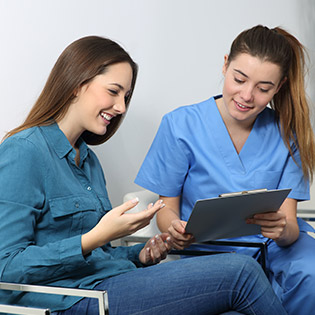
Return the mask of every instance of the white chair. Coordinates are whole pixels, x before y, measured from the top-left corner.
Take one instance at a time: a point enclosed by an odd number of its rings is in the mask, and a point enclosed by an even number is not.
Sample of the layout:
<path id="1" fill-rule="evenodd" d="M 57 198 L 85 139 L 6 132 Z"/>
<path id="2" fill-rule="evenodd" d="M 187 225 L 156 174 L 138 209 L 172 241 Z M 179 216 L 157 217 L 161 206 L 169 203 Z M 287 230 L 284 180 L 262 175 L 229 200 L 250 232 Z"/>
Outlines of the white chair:
<path id="1" fill-rule="evenodd" d="M 123 198 L 123 202 L 136 198 L 136 197 L 139 198 L 139 202 L 133 209 L 129 210 L 129 212 L 134 213 L 141 211 L 145 209 L 146 209 L 147 205 L 151 203 L 155 203 L 159 198 L 159 195 L 156 194 L 147 190 L 141 190 L 139 191 L 131 192 L 126 194 Z M 157 226 L 156 220 L 156 216 L 154 216 L 149 225 L 140 230 L 139 230 L 132 234 L 132 236 L 147 237 L 149 238 L 155 235 L 160 233 L 159 229 Z"/>

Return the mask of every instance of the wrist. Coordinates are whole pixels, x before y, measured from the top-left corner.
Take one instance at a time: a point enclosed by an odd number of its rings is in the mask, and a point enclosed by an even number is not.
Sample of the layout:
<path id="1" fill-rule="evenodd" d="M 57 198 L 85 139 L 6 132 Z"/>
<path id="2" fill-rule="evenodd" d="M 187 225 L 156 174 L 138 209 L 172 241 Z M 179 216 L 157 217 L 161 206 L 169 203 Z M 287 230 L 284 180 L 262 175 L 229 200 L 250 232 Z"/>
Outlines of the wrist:
<path id="1" fill-rule="evenodd" d="M 86 233 L 81 236 L 81 242 L 82 254 L 85 255 L 89 254 L 91 252 L 95 249 L 104 245 L 108 242 L 107 240 L 103 240 L 103 241 L 99 238 L 99 234 L 94 228 L 94 229 L 93 229 Z"/>
<path id="2" fill-rule="evenodd" d="M 288 222 L 284 231 L 283 235 L 277 240 L 275 240 L 276 244 L 281 247 L 285 247 L 290 245 L 292 244 L 298 239 L 299 235 L 299 228 L 297 224 L 290 222 Z"/>

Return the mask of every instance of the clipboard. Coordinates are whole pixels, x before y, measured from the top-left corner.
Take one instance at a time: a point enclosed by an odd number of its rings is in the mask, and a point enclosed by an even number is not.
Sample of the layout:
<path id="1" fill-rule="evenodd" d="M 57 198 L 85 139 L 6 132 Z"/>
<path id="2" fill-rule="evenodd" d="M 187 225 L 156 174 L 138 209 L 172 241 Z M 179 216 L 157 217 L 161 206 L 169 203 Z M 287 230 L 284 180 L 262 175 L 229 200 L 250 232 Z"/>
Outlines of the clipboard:
<path id="1" fill-rule="evenodd" d="M 246 224 L 246 219 L 258 213 L 273 212 L 277 211 L 291 190 L 291 189 L 268 190 L 264 189 L 258 189 L 260 190 L 238 192 L 234 193 L 220 195 L 221 197 L 197 200 L 194 206 L 191 214 L 186 226 L 186 232 L 193 234 L 197 242 L 201 242 L 225 238 L 229 238 L 259 234 L 261 233 L 259 225 L 251 224 Z"/>

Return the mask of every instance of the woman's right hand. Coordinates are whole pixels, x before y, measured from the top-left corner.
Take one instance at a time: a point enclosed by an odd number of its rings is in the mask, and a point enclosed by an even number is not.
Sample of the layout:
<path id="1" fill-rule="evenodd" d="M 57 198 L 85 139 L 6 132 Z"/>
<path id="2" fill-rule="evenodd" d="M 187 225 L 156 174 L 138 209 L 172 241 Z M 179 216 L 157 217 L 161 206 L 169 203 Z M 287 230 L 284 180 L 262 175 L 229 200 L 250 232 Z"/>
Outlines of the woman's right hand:
<path id="1" fill-rule="evenodd" d="M 149 204 L 146 210 L 135 213 L 125 213 L 134 207 L 139 203 L 138 199 L 134 199 L 124 203 L 105 214 L 94 228 L 82 236 L 81 242 L 83 255 L 87 254 L 96 248 L 102 246 L 111 241 L 131 234 L 148 225 L 157 211 L 164 207 L 163 201 L 159 200 L 154 204 Z"/>
<path id="2" fill-rule="evenodd" d="M 190 234 L 186 233 L 185 228 L 187 223 L 188 222 L 177 219 L 171 221 L 171 224 L 168 229 L 168 233 L 170 234 L 172 243 L 174 248 L 177 249 L 181 250 L 190 246 L 195 240 L 192 234 Z"/>

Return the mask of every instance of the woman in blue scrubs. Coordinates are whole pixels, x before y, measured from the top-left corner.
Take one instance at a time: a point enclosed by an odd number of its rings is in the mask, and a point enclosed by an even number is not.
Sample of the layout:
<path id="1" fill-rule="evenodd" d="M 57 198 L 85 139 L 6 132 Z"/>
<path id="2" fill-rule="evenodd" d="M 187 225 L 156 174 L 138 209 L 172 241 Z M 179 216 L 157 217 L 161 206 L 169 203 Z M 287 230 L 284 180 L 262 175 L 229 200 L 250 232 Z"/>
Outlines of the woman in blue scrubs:
<path id="1" fill-rule="evenodd" d="M 310 121 L 309 109 L 304 90 L 304 48 L 295 37 L 279 27 L 272 29 L 259 25 L 241 33 L 233 42 L 229 54 L 224 57 L 223 74 L 225 78 L 222 94 L 211 98 L 200 103 L 181 107 L 164 116 L 156 136 L 135 181 L 139 185 L 160 195 L 166 205 L 157 215 L 157 221 L 161 231 L 170 233 L 175 247 L 179 249 L 187 248 L 194 240 L 193 235 L 185 233 L 185 226 L 195 202 L 199 199 L 215 197 L 224 193 L 265 188 L 270 189 L 292 188 L 290 194 L 276 213 L 257 214 L 251 219 L 246 220 L 248 224 L 257 224 L 261 226 L 261 234 L 235 239 L 245 241 L 263 241 L 268 243 L 268 255 L 267 266 L 273 287 L 289 314 L 311 314 L 315 308 L 315 241 L 307 232 L 314 232 L 312 227 L 296 216 L 298 201 L 309 199 L 309 180 L 312 180 L 315 166 L 315 149 L 314 136 Z M 257 254 L 253 249 L 243 248 L 234 250 L 253 256 Z"/>
<path id="2" fill-rule="evenodd" d="M 137 66 L 126 51 L 113 41 L 95 36 L 88 36 L 74 42 L 67 47 L 58 59 L 40 96 L 23 124 L 7 134 L 6 138 L 0 146 L 0 281 L 89 289 L 108 290 L 109 314 L 217 314 L 232 310 L 247 314 L 285 314 L 284 310 L 259 265 L 249 256 L 232 254 L 211 256 L 162 264 L 156 264 L 165 258 L 171 247 L 171 241 L 168 233 L 157 234 L 146 243 L 128 247 L 112 247 L 110 241 L 130 234 L 147 225 L 155 213 L 163 207 L 163 202 L 159 201 L 137 214 L 124 213 L 138 203 L 137 198 L 113 209 L 108 197 L 104 175 L 97 157 L 88 146 L 104 143 L 116 132 L 130 102 L 137 75 Z M 0 291 L 0 303 L 47 308 L 59 314 L 98 314 L 98 307 L 96 299 L 57 295 Z"/>

